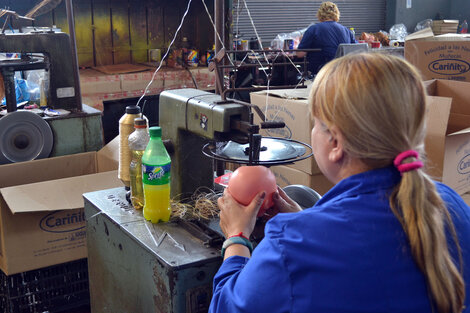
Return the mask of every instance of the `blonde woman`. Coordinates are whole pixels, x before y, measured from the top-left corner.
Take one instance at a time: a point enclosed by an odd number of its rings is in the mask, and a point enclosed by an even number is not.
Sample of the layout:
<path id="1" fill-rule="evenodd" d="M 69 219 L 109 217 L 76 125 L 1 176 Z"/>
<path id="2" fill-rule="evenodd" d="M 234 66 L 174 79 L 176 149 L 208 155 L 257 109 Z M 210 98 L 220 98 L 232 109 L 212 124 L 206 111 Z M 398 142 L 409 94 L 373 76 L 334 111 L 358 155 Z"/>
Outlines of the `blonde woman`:
<path id="1" fill-rule="evenodd" d="M 311 134 L 315 159 L 324 175 L 336 185 L 312 207 L 303 211 L 280 190 L 276 197 L 274 210 L 281 212 L 266 223 L 265 236 L 250 256 L 251 247 L 243 237 L 250 237 L 256 220 L 256 216 L 264 195 L 260 193 L 247 207 L 239 204 L 226 191 L 219 201 L 221 227 L 227 237 L 233 236 L 238 240 L 228 240 L 224 245 L 224 261 L 214 279 L 213 297 L 210 312 L 336 312 L 404 312 L 469 313 L 470 271 L 470 209 L 456 192 L 441 183 L 432 181 L 426 173 L 424 147 L 426 104 L 425 90 L 416 70 L 403 59 L 379 54 L 355 54 L 336 59 L 325 65 L 314 80 L 309 100 L 315 124 Z"/>
<path id="2" fill-rule="evenodd" d="M 340 16 L 339 10 L 335 3 L 331 2 L 323 2 L 317 12 L 317 17 L 320 23 L 314 24 L 309 27 L 304 34 L 300 43 L 299 44 L 298 49 L 311 49 L 320 48 L 322 52 L 304 52 L 300 51 L 295 53 L 299 57 L 303 57 L 307 54 L 308 65 L 308 69 L 312 74 L 316 74 L 323 65 L 334 58 L 339 44 L 344 43 L 356 43 L 354 36 L 349 29 L 338 23 Z"/>

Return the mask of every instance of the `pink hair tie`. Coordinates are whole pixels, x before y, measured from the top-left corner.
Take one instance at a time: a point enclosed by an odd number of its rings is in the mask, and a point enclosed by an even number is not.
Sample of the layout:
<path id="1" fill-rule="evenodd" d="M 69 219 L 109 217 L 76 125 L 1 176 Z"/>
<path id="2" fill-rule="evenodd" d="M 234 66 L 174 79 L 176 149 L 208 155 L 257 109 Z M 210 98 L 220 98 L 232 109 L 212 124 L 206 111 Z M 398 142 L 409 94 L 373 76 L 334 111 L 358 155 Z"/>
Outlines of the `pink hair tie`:
<path id="1" fill-rule="evenodd" d="M 418 152 L 414 150 L 407 150 L 397 155 L 393 162 L 395 167 L 396 167 L 401 174 L 410 171 L 423 167 L 423 163 L 421 161 L 417 160 L 413 162 L 407 163 L 402 164 L 402 161 L 407 158 L 412 157 L 418 158 L 419 156 Z"/>

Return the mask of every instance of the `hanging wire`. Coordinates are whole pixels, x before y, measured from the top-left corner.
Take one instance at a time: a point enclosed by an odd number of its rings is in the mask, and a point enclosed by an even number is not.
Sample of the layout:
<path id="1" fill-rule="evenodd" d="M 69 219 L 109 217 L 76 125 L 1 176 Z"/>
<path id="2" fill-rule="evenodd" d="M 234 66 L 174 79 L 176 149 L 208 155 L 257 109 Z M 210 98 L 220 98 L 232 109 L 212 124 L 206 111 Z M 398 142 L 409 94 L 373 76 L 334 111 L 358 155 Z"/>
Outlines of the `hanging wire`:
<path id="1" fill-rule="evenodd" d="M 250 10 L 249 10 L 247 5 L 246 0 L 243 0 L 245 8 L 247 11 L 248 16 L 252 25 L 257 39 L 260 46 L 260 50 L 263 50 L 263 46 L 260 38 L 256 28 L 254 24 L 253 18 L 252 18 Z"/>
<path id="2" fill-rule="evenodd" d="M 207 14 L 214 29 L 214 32 L 217 36 L 222 46 L 222 48 L 226 50 L 226 48 L 224 44 L 224 42 L 221 37 L 217 30 L 215 23 L 213 20 L 212 16 L 211 16 L 207 6 L 204 0 L 202 0 L 202 2 L 205 8 Z M 228 59 L 232 66 L 235 66 L 231 59 L 229 57 Z"/>
<path id="3" fill-rule="evenodd" d="M 140 101 L 144 98 L 147 93 L 149 88 L 155 79 L 156 75 L 159 71 L 163 63 L 163 62 L 168 55 L 172 46 L 174 43 L 187 15 L 189 11 L 192 0 L 189 0 L 187 6 L 186 10 L 184 13 L 180 23 L 174 35 L 174 36 L 167 49 L 166 52 L 162 58 L 159 65 L 155 71 L 154 72 L 150 81 L 146 87 L 142 95 L 138 100 L 137 102 L 137 106 L 139 105 Z"/>
<path id="4" fill-rule="evenodd" d="M 271 76 L 267 74 L 260 62 L 257 57 L 256 58 L 261 66 L 261 68 L 264 72 L 267 77 L 268 77 L 266 93 L 265 116 L 266 122 L 268 118 L 267 112 L 268 112 L 269 103 L 268 101 L 270 90 L 270 84 Z M 252 17 L 249 9 L 247 5 L 246 0 L 243 0 L 247 13 L 254 30 L 257 39 L 260 46 L 261 50 L 263 50 L 263 46 Z M 292 61 L 285 51 L 281 48 L 282 53 L 289 61 L 297 71 L 300 74 L 302 74 L 295 64 Z M 303 76 L 294 89 L 296 89 L 304 82 L 305 78 Z M 282 109 L 278 109 L 271 120 L 274 121 L 277 117 L 281 110 Z M 264 51 L 263 54 L 268 65 L 271 65 L 271 69 L 273 68 L 268 59 Z M 279 54 L 277 54 L 272 63 L 276 60 Z M 255 52 L 252 50 L 253 54 Z M 237 18 L 238 20 L 238 15 Z"/>
<path id="5" fill-rule="evenodd" d="M 292 61 L 284 50 L 281 47 L 281 52 L 289 61 L 292 65 L 297 71 L 298 73 L 302 75 L 303 74 L 302 73 Z M 305 80 L 306 79 L 302 76 L 302 77 L 294 89 L 295 91 Z M 272 119 L 273 122 L 277 117 L 281 111 L 281 109 L 278 109 L 276 113 L 274 115 Z M 265 116 L 267 116 L 268 99 L 268 95 L 266 98 L 266 105 Z M 275 59 L 277 58 L 279 54 L 278 54 Z M 286 98 L 286 102 L 288 99 L 289 98 Z"/>
<path id="6" fill-rule="evenodd" d="M 240 7 L 240 0 L 237 0 L 237 13 L 236 28 L 236 34 L 240 33 L 239 32 L 239 23 Z"/>
<path id="7" fill-rule="evenodd" d="M 170 43 L 164 55 L 161 60 L 160 64 L 154 72 L 150 81 L 146 87 L 142 95 L 137 102 L 137 107 L 146 94 L 147 94 L 148 90 L 155 79 L 156 75 L 159 71 L 164 61 L 168 55 L 174 43 L 187 15 L 189 11 L 192 0 L 189 0 L 185 11 L 178 27 L 173 38 Z M 266 107 L 265 112 L 267 113 L 268 109 L 268 103 L 269 91 L 271 76 L 266 72 L 265 68 L 258 58 L 253 49 L 251 51 L 260 65 L 260 69 L 264 72 L 267 78 L 266 103 Z M 217 31 L 216 26 L 206 4 L 204 0 L 201 0 L 212 25 L 215 33 L 221 44 L 223 49 L 227 49 L 226 48 L 223 41 L 220 35 Z M 260 46 L 260 50 L 264 50 L 262 44 L 261 39 L 258 33 L 246 1 L 247 0 L 243 0 L 245 9 L 246 9 L 249 18 L 252 25 L 258 42 Z M 295 65 L 282 48 L 281 50 L 283 55 L 286 56 L 289 61 L 300 74 L 301 74 L 300 70 Z M 228 60 L 235 69 L 240 67 L 245 60 L 248 54 L 246 54 L 241 63 L 237 68 L 229 56 Z M 236 27 L 238 32 L 239 10 L 239 0 L 237 2 L 237 23 Z M 272 65 L 269 61 L 265 51 L 263 53 L 264 59 L 271 68 L 272 70 Z M 296 89 L 304 80 L 303 76 L 302 78 L 295 88 Z M 275 58 L 273 62 L 276 60 L 279 55 L 278 53 Z M 280 110 L 275 114 L 274 119 L 278 114 Z M 265 113 L 266 119 L 267 115 Z"/>

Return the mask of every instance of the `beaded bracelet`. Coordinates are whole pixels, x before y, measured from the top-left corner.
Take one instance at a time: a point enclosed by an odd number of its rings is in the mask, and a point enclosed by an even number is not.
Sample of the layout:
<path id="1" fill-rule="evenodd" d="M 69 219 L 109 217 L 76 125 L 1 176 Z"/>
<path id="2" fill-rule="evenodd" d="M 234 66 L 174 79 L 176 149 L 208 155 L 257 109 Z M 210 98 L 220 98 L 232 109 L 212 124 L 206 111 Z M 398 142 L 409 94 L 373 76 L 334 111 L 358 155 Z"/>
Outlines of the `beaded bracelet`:
<path id="1" fill-rule="evenodd" d="M 234 244 L 240 244 L 246 246 L 249 250 L 250 254 L 251 254 L 253 250 L 253 246 L 250 240 L 241 233 L 238 234 L 233 236 L 231 236 L 224 241 L 222 247 L 221 253 L 222 257 L 224 257 L 225 251 L 228 247 Z"/>

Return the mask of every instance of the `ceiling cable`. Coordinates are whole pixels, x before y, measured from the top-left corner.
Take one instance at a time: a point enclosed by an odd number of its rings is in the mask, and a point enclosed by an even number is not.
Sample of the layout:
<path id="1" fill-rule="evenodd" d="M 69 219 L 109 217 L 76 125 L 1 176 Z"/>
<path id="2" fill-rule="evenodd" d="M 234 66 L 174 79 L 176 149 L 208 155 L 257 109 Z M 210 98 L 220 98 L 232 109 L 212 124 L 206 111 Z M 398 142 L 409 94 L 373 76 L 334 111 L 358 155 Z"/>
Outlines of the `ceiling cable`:
<path id="1" fill-rule="evenodd" d="M 144 97 L 147 93 L 149 88 L 155 79 L 156 75 L 160 69 L 163 63 L 163 62 L 168 55 L 172 46 L 174 43 L 187 15 L 189 11 L 192 0 L 189 0 L 187 6 L 186 10 L 184 13 L 180 23 L 175 33 L 173 38 L 170 43 L 156 70 L 154 72 L 150 81 L 146 87 L 142 95 L 138 100 L 136 105 L 138 106 L 140 102 Z"/>

